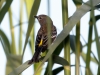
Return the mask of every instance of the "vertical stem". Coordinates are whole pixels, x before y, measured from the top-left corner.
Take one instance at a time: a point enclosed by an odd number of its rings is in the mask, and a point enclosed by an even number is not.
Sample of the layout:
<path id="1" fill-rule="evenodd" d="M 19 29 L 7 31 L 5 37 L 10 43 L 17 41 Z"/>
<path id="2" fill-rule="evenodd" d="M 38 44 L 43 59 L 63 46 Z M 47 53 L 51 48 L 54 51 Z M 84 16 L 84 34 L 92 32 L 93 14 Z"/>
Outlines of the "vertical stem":
<path id="1" fill-rule="evenodd" d="M 86 55 L 83 51 L 81 54 L 81 58 L 82 57 L 84 62 L 86 63 L 86 58 L 87 52 Z M 90 75 L 93 75 L 92 71 L 90 69 Z M 92 59 L 92 58 L 91 57 L 91 59 Z M 95 62 L 95 59 L 94 60 Z M 88 75 L 88 74 L 87 73 L 87 75 Z"/>
<path id="2" fill-rule="evenodd" d="M 76 52 L 75 61 L 76 65 L 75 70 L 75 75 L 79 75 L 80 71 L 80 22 L 78 22 L 76 26 Z"/>
<path id="3" fill-rule="evenodd" d="M 80 75 L 80 50 L 81 52 L 80 47 L 80 20 L 76 25 L 76 51 L 75 55 L 76 53 L 75 60 L 76 65 L 75 68 L 75 75 Z M 82 0 L 79 0 L 75 1 L 77 0 L 73 0 L 77 8 L 79 8 L 80 7 L 82 3 L 81 4 Z"/>
<path id="4" fill-rule="evenodd" d="M 88 39 L 88 44 L 87 49 L 86 62 L 86 70 L 85 75 L 90 75 L 90 59 L 91 49 L 92 37 L 93 25 L 91 21 L 90 22 L 89 28 Z M 90 16 L 90 18 L 91 18 L 91 17 Z"/>
<path id="5" fill-rule="evenodd" d="M 9 14 L 10 26 L 11 38 L 12 39 L 11 46 L 11 53 L 16 54 L 16 50 L 15 39 L 14 30 L 13 25 L 12 12 L 10 8 L 9 10 Z"/>
<path id="6" fill-rule="evenodd" d="M 48 64 L 49 68 L 48 67 L 49 75 L 52 75 L 52 54 L 49 58 Z M 51 42 L 51 36 L 50 38 L 51 34 L 50 36 L 51 30 L 51 26 L 52 25 L 48 25 L 47 30 L 48 28 L 48 46 L 50 46 Z M 50 0 L 47 1 L 48 10 L 48 14 L 50 17 Z M 49 24 L 49 20 L 48 23 Z"/>
<path id="7" fill-rule="evenodd" d="M 76 65 L 75 68 L 75 75 L 80 75 L 80 50 L 81 52 L 80 47 L 80 20 L 76 25 L 76 42 L 75 55 L 76 53 L 75 60 Z M 73 0 L 73 1 L 77 8 L 79 8 L 82 4 L 82 0 Z"/>
<path id="8" fill-rule="evenodd" d="M 62 12 L 63 24 L 63 28 L 64 26 L 68 21 L 68 1 L 66 0 L 62 0 Z M 69 35 L 64 41 L 64 57 L 70 64 L 70 46 Z M 66 75 L 70 75 L 70 73 L 71 75 L 70 70 L 66 69 L 65 65 L 64 68 L 64 74 Z"/>
<path id="9" fill-rule="evenodd" d="M 19 54 L 21 54 L 22 48 L 22 24 L 20 24 L 19 37 Z M 23 0 L 20 0 L 20 21 L 18 22 L 22 23 L 22 15 L 23 11 L 22 13 L 23 9 Z"/>

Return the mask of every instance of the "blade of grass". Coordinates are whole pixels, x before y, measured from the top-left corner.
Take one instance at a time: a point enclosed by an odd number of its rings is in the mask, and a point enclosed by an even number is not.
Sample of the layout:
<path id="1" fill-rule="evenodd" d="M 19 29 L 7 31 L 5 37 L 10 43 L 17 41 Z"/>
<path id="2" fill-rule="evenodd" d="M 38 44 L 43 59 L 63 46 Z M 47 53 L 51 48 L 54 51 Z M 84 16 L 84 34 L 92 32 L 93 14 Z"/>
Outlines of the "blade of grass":
<path id="1" fill-rule="evenodd" d="M 98 67 L 99 65 L 98 70 L 98 75 L 100 74 L 99 70 L 100 72 L 100 45 L 99 38 L 96 26 L 96 24 L 94 22 L 94 28 L 96 40 L 96 44 L 97 50 L 99 61 L 99 63 Z M 95 22 L 95 20 L 93 21 Z"/>
<path id="2" fill-rule="evenodd" d="M 76 36 L 74 35 L 70 35 L 70 45 L 73 52 L 75 53 L 76 49 Z M 80 54 L 82 51 L 82 44 L 80 40 Z"/>
<path id="3" fill-rule="evenodd" d="M 30 15 L 30 14 L 32 7 L 32 6 L 34 2 L 34 0 L 25 0 L 26 9 L 28 20 Z"/>
<path id="4" fill-rule="evenodd" d="M 22 59 L 23 59 L 24 54 L 25 50 L 28 40 L 30 33 L 32 29 L 33 24 L 35 20 L 33 17 L 35 15 L 36 15 L 37 12 L 40 4 L 41 0 L 35 0 L 33 3 L 33 4 L 30 16 L 29 20 L 28 29 L 27 30 L 25 42 L 23 50 Z M 35 10 L 35 11 L 34 12 L 34 10 Z"/>
<path id="5" fill-rule="evenodd" d="M 88 55 L 82 52 L 81 55 L 85 63 L 86 63 L 86 55 Z M 91 61 L 96 62 L 94 58 L 91 57 Z M 93 75 L 92 71 L 90 69 L 90 75 Z M 87 70 L 87 69 L 88 68 L 84 69 Z"/>
<path id="6" fill-rule="evenodd" d="M 91 48 L 92 40 L 92 36 L 93 32 L 92 34 L 93 30 L 93 25 L 91 21 L 91 19 L 89 23 L 90 25 L 89 26 L 88 39 L 87 51 L 86 60 L 86 69 L 87 69 L 85 73 L 85 75 L 90 75 L 90 58 L 91 54 L 90 56 L 91 52 Z M 90 19 L 91 17 L 93 15 L 90 15 Z"/>
<path id="7" fill-rule="evenodd" d="M 98 71 L 97 75 L 99 75 L 100 73 L 100 65 L 98 65 Z"/>
<path id="8" fill-rule="evenodd" d="M 80 73 L 80 20 L 76 25 L 76 46 L 75 55 L 76 53 L 75 60 L 75 65 L 76 63 L 75 70 L 75 75 L 79 75 Z M 73 0 L 77 8 L 79 8 L 82 4 L 82 0 Z"/>
<path id="9" fill-rule="evenodd" d="M 75 70 L 75 75 L 79 75 L 80 73 L 80 65 L 79 67 L 80 63 L 80 22 L 78 22 L 76 26 L 76 49 L 75 54 L 76 52 L 75 61 L 75 65 L 76 63 Z"/>
<path id="10" fill-rule="evenodd" d="M 10 27 L 11 39 L 12 39 L 11 44 L 11 52 L 12 54 L 16 54 L 16 45 L 15 40 L 14 29 L 11 28 L 13 28 L 13 24 L 12 13 L 11 9 L 9 9 L 9 15 Z"/>
<path id="11" fill-rule="evenodd" d="M 6 75 L 7 75 L 13 70 L 21 64 L 21 56 L 19 55 L 14 55 L 10 54 L 9 57 L 10 57 L 10 61 L 9 58 L 7 59 L 6 68 Z"/>
<path id="12" fill-rule="evenodd" d="M 6 55 L 7 60 L 9 60 L 9 65 L 11 69 L 13 69 L 14 74 L 16 74 L 16 72 L 14 68 L 15 68 L 15 62 L 14 64 L 15 57 L 14 60 L 12 60 L 11 55 L 11 53 L 10 55 L 8 48 L 9 50 L 7 43 L 6 45 L 5 39 L 1 36 L 0 35 L 0 40 L 4 50 Z M 8 71 L 5 72 L 8 73 Z M 19 62 L 18 61 L 18 63 L 19 63 Z M 8 68 L 8 70 L 9 70 L 9 69 Z"/>
<path id="13" fill-rule="evenodd" d="M 29 18 L 31 10 L 34 0 L 28 0 L 30 1 L 26 0 L 25 1 L 26 7 L 27 17 Z M 34 40 L 35 42 L 34 37 L 34 26 L 33 26 L 30 37 L 31 38 L 30 43 L 31 43 L 30 46 L 33 54 L 34 52 Z M 34 15 L 33 14 L 33 16 L 34 16 Z"/>
<path id="14" fill-rule="evenodd" d="M 0 36 L 5 44 L 8 48 L 8 52 L 10 53 L 11 52 L 10 49 L 10 44 L 9 40 L 4 32 L 0 29 Z M 6 51 L 4 49 L 4 51 L 6 55 Z"/>
<path id="15" fill-rule="evenodd" d="M 92 54 L 94 58 L 98 65 L 99 61 L 98 60 L 92 51 L 91 50 L 91 54 Z"/>
<path id="16" fill-rule="evenodd" d="M 4 6 L 0 11 L 0 25 L 4 17 L 10 6 L 13 0 L 6 0 L 6 4 Z"/>
<path id="17" fill-rule="evenodd" d="M 19 53 L 21 56 L 22 48 L 22 32 L 23 34 L 22 29 L 22 24 L 20 24 L 20 25 L 19 29 L 20 27 L 19 34 Z M 19 23 L 22 23 L 23 12 L 23 8 L 24 0 L 20 0 L 20 18 Z"/>
<path id="18" fill-rule="evenodd" d="M 60 66 L 62 67 L 59 67 L 53 70 L 53 75 L 56 75 L 64 69 L 64 67 Z"/>
<path id="19" fill-rule="evenodd" d="M 53 75 L 52 72 L 52 67 L 53 63 L 52 59 L 52 55 L 51 55 L 48 60 L 48 67 L 49 75 Z M 52 36 L 50 35 L 51 31 L 51 25 L 49 23 L 50 21 L 48 19 L 48 24 L 47 28 L 48 34 L 47 32 L 48 38 L 48 46 L 50 46 L 51 42 L 51 38 L 48 36 Z M 48 14 L 50 17 L 50 0 L 48 0 L 47 3 L 47 8 Z"/>
<path id="20" fill-rule="evenodd" d="M 64 26 L 68 21 L 68 0 L 62 0 L 62 14 L 63 26 L 64 28 Z M 64 42 L 64 57 L 70 64 L 70 45 L 69 36 L 66 36 L 68 37 L 64 40 L 63 44 Z M 64 75 L 70 75 L 71 74 L 70 70 L 66 69 L 66 66 L 64 66 Z"/>
<path id="21" fill-rule="evenodd" d="M 2 6 L 5 1 L 6 0 L 0 0 L 0 11 L 2 7 Z"/>
<path id="22" fill-rule="evenodd" d="M 28 62 L 30 61 L 26 61 L 26 62 L 17 68 L 9 74 L 7 75 L 19 75 L 21 73 L 30 66 L 33 64 L 28 65 Z"/>

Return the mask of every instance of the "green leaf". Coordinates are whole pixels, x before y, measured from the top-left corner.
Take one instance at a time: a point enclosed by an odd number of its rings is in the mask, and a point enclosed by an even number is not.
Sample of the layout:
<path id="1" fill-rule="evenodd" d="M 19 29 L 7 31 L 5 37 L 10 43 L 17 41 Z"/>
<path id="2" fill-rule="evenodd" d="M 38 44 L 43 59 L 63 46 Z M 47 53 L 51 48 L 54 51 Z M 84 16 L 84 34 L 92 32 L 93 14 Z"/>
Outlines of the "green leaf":
<path id="1" fill-rule="evenodd" d="M 62 16 L 63 26 L 62 24 L 63 28 L 68 21 L 68 0 L 62 0 Z M 69 34 L 63 42 L 64 48 L 64 57 L 70 64 L 70 45 Z M 66 75 L 70 75 L 70 70 L 69 70 L 64 67 L 64 74 Z"/>
<path id="2" fill-rule="evenodd" d="M 32 65 L 30 64 L 29 66 L 28 62 L 30 61 L 26 61 L 25 63 L 21 65 L 10 73 L 9 75 L 19 75 L 21 73 L 30 66 Z"/>
<path id="3" fill-rule="evenodd" d="M 18 66 L 21 64 L 21 56 L 19 55 L 14 55 L 10 54 L 9 57 L 11 57 L 7 59 L 6 70 L 6 75 L 7 75 Z"/>
<path id="4" fill-rule="evenodd" d="M 3 18 L 8 10 L 13 0 L 6 0 L 6 3 L 2 9 L 1 8 L 0 15 L 0 25 L 1 23 L 3 19 Z"/>
<path id="5" fill-rule="evenodd" d="M 53 70 L 53 75 L 56 75 L 64 69 L 64 67 L 62 66 L 60 67 L 59 67 Z"/>
<path id="6" fill-rule="evenodd" d="M 100 4 L 99 4 L 94 7 L 97 9 L 99 9 L 100 8 Z"/>
<path id="7" fill-rule="evenodd" d="M 4 32 L 0 29 L 0 35 L 1 39 L 9 51 L 7 52 L 10 52 L 10 43 L 7 37 Z M 4 49 L 5 53 L 6 55 L 6 49 Z"/>
<path id="8" fill-rule="evenodd" d="M 97 75 L 100 75 L 100 64 L 98 67 L 98 71 Z"/>
<path id="9" fill-rule="evenodd" d="M 2 6 L 5 1 L 6 0 L 0 0 L 0 11 L 2 7 Z"/>
<path id="10" fill-rule="evenodd" d="M 68 61 L 63 58 L 56 55 L 53 55 L 53 59 L 52 57 L 54 63 L 55 63 L 65 66 L 70 66 Z"/>
<path id="11" fill-rule="evenodd" d="M 31 3 L 34 3 L 34 0 L 25 0 L 26 8 L 28 18 L 29 18 L 30 12 L 31 9 L 33 4 Z"/>
<path id="12" fill-rule="evenodd" d="M 92 41 L 93 29 L 93 25 L 94 24 L 90 23 L 89 27 L 88 31 L 89 29 L 88 34 L 88 41 L 87 50 L 86 61 L 86 65 L 87 71 L 86 69 L 85 75 L 90 75 L 90 63 L 91 51 Z M 92 14 L 92 10 L 90 13 L 90 17 L 91 19 Z M 88 21 L 90 22 L 92 20 Z"/>
<path id="13" fill-rule="evenodd" d="M 9 8 L 9 12 L 7 13 L 9 13 L 9 17 L 10 27 L 11 39 L 11 52 L 12 54 L 16 54 L 17 53 L 16 50 L 16 43 L 15 39 L 14 28 L 12 31 L 13 25 L 14 27 L 13 23 L 12 12 L 11 8 Z"/>
<path id="14" fill-rule="evenodd" d="M 75 53 L 76 49 L 76 36 L 72 35 L 70 35 L 70 45 L 73 52 Z M 80 40 L 80 52 L 82 52 L 82 44 Z"/>
<path id="15" fill-rule="evenodd" d="M 28 40 L 29 36 L 33 26 L 33 24 L 35 20 L 33 17 L 33 16 L 37 14 L 37 13 L 41 0 L 35 0 L 33 4 L 30 16 L 29 21 L 28 28 L 26 36 L 25 42 L 23 50 L 22 58 L 23 60 L 23 57 L 25 50 Z"/>
<path id="16" fill-rule="evenodd" d="M 13 72 L 15 72 L 15 70 L 13 69 L 21 64 L 21 56 L 14 55 L 10 54 L 7 46 L 4 40 L 3 41 L 1 36 L 0 35 L 0 40 L 5 52 L 7 60 L 6 70 L 6 74 L 7 74 L 11 71 L 14 70 Z"/>
<path id="17" fill-rule="evenodd" d="M 52 58 L 53 63 L 55 63 L 65 66 L 70 66 L 68 61 L 61 57 L 57 55 L 54 55 L 53 53 Z M 46 56 L 42 57 L 41 56 L 40 61 L 44 59 L 45 57 Z M 48 60 L 47 59 L 47 61 L 48 61 Z"/>

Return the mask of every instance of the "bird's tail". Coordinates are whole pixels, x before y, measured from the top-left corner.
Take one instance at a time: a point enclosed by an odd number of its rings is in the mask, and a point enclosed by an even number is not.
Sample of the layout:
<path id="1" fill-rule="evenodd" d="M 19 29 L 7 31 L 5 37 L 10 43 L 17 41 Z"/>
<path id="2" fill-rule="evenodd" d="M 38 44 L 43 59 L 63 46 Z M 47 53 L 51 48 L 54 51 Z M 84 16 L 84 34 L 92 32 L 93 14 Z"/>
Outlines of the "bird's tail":
<path id="1" fill-rule="evenodd" d="M 32 58 L 29 62 L 28 64 L 32 64 L 34 62 L 39 62 L 39 58 L 41 51 L 42 50 L 38 50 L 37 52 L 36 50 Z"/>

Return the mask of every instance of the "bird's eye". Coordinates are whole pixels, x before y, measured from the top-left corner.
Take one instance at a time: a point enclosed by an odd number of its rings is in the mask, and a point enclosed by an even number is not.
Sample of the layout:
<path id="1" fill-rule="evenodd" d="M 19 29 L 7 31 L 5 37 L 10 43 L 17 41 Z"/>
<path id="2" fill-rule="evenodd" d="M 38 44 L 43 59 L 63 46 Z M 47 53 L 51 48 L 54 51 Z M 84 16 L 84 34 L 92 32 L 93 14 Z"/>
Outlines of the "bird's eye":
<path id="1" fill-rule="evenodd" d="M 43 17 L 39 17 L 40 21 L 42 18 Z"/>

